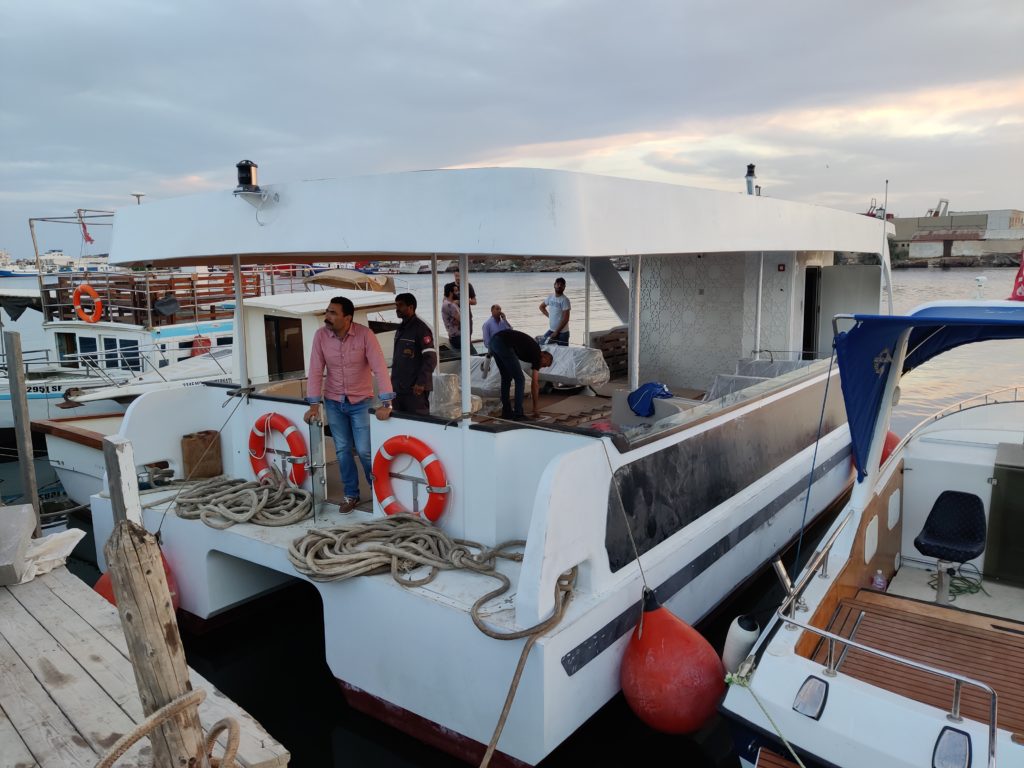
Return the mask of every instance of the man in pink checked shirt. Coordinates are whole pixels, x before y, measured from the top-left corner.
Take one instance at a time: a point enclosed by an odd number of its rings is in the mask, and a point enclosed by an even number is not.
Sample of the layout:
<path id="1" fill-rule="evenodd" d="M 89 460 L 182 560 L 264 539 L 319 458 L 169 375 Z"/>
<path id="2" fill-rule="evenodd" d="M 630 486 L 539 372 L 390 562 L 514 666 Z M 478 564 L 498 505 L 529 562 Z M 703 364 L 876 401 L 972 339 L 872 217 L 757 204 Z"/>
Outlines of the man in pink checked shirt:
<path id="1" fill-rule="evenodd" d="M 354 446 L 368 483 L 372 483 L 371 467 L 369 409 L 373 400 L 373 382 L 371 376 L 375 378 L 383 406 L 375 410 L 378 420 L 385 420 L 391 416 L 391 401 L 395 396 L 382 350 L 373 332 L 365 326 L 353 322 L 354 306 L 350 299 L 340 296 L 332 298 L 327 308 L 323 326 L 314 335 L 309 369 L 307 401 L 311 404 L 304 417 L 308 424 L 317 416 L 322 404 L 336 449 L 345 497 L 339 508 L 342 513 L 350 512 L 359 502 L 359 478 L 352 452 Z"/>

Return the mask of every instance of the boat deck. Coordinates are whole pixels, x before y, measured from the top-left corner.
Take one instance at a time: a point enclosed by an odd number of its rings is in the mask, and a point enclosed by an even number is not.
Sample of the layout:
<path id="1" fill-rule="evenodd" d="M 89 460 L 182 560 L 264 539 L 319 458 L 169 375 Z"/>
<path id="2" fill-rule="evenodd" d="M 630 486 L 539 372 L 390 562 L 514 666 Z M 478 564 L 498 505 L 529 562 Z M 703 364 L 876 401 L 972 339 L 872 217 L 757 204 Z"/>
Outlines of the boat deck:
<path id="1" fill-rule="evenodd" d="M 63 567 L 24 584 L 0 588 L 0 674 L 4 682 L 0 689 L 0 765 L 51 768 L 93 767 L 121 736 L 145 719 L 117 610 Z M 189 670 L 192 687 L 206 689 L 208 696 L 198 710 L 205 730 L 224 717 L 234 717 L 240 724 L 241 740 L 237 761 L 242 767 L 269 768 L 288 765 L 289 753 L 254 720 L 193 670 Z M 123 768 L 153 764 L 148 739 L 143 739 L 116 763 Z M 225 736 L 215 754 L 222 754 Z"/>
<path id="2" fill-rule="evenodd" d="M 899 596 L 862 589 L 853 598 L 842 600 L 828 628 L 831 632 L 883 651 L 984 682 L 994 689 L 998 696 L 998 726 L 1016 735 L 1024 734 L 1024 623 Z M 845 653 L 837 648 L 840 655 L 838 671 L 876 686 L 941 709 L 951 709 L 953 694 L 953 681 L 851 648 Z M 988 722 L 989 697 L 977 687 L 964 685 L 961 703 L 961 715 L 980 722 Z M 825 664 L 827 652 L 826 644 L 821 642 L 811 658 Z"/>

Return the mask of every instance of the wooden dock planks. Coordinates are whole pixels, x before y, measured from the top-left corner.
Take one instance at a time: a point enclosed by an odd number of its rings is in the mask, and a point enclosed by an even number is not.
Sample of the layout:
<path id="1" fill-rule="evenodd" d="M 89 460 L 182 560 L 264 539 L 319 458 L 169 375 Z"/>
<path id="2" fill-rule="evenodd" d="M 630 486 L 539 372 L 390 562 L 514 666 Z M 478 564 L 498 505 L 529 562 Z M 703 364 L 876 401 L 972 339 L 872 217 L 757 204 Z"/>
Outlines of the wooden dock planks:
<path id="1" fill-rule="evenodd" d="M 830 626 L 831 631 L 880 650 L 981 681 L 995 689 L 998 695 L 998 726 L 1013 733 L 1024 734 L 1024 624 L 966 612 L 900 597 L 862 590 L 856 597 L 842 601 Z M 879 687 L 941 709 L 950 709 L 954 684 L 951 680 L 921 671 L 851 648 L 841 663 L 838 671 Z M 976 687 L 964 685 L 960 712 L 963 716 L 981 722 L 988 722 L 989 697 Z M 813 657 L 824 664 L 827 650 L 820 644 Z"/>
<path id="2" fill-rule="evenodd" d="M 0 588 L 0 676 L 5 682 L 0 688 L 0 765 L 54 767 L 94 766 L 112 744 L 144 718 L 117 610 L 62 567 L 27 584 Z M 190 669 L 192 688 L 206 688 L 208 695 L 199 712 L 205 729 L 224 716 L 236 717 L 241 727 L 241 742 L 237 759 L 240 765 L 255 768 L 286 766 L 290 755 L 255 720 Z M 143 740 L 118 762 L 119 767 L 150 765 L 148 740 Z"/>

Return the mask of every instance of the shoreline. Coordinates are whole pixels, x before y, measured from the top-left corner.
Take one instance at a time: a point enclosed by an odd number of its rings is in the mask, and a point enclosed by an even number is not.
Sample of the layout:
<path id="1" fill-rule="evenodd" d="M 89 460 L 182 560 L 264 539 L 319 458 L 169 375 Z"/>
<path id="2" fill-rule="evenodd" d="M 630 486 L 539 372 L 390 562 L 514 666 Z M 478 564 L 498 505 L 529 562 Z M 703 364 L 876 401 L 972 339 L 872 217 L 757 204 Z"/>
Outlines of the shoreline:
<path id="1" fill-rule="evenodd" d="M 936 269 L 1019 268 L 1021 261 L 1021 254 L 987 254 L 975 256 L 932 257 L 911 260 L 906 258 L 893 259 L 891 265 L 893 270 L 914 269 Z M 570 259 L 532 259 L 512 258 L 496 261 L 489 259 L 470 257 L 470 271 L 477 273 L 532 273 L 555 272 L 576 273 L 585 271 L 582 262 Z M 837 264 L 877 264 L 878 260 L 874 255 L 847 254 L 839 257 Z M 629 271 L 629 257 L 616 257 L 611 260 L 618 271 Z M 446 271 L 450 273 L 457 269 L 457 263 L 453 263 Z"/>

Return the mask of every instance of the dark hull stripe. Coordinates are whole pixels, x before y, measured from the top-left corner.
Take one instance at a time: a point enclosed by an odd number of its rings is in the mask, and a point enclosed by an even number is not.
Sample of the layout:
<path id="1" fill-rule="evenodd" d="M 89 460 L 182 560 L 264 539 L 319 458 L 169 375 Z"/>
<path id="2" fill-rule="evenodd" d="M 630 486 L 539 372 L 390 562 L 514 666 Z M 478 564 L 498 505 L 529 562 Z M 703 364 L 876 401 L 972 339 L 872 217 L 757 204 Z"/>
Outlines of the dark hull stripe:
<path id="1" fill-rule="evenodd" d="M 658 600 L 663 604 L 732 549 L 766 523 L 807 489 L 808 480 L 805 476 L 785 491 L 684 566 L 655 589 Z M 638 600 L 599 630 L 563 656 L 560 662 L 568 675 L 572 676 L 635 626 L 642 608 L 642 601 Z M 848 444 L 838 454 L 814 469 L 814 483 L 844 461 L 849 461 L 851 451 Z"/>

